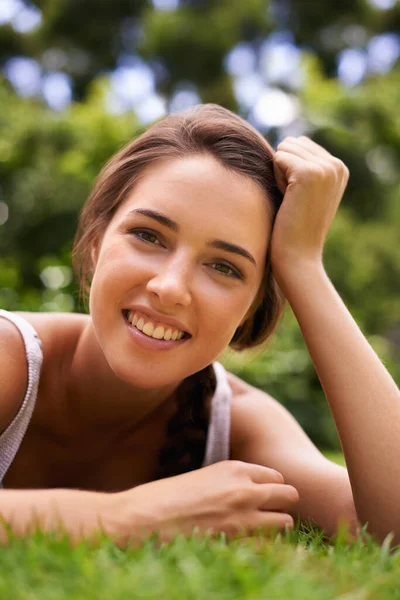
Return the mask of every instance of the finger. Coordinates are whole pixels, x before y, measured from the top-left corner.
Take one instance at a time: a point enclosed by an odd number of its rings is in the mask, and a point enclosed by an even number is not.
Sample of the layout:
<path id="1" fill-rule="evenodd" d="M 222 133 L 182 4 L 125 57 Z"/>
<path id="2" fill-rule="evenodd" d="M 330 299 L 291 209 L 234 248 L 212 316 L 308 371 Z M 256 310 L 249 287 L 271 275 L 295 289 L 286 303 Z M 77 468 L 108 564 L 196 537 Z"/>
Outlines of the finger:
<path id="1" fill-rule="evenodd" d="M 290 514 L 277 512 L 260 512 L 258 518 L 259 518 L 261 527 L 265 532 L 272 533 L 276 530 L 280 531 L 287 529 L 292 529 L 294 526 L 294 519 Z"/>
<path id="2" fill-rule="evenodd" d="M 270 511 L 292 512 L 299 502 L 299 495 L 297 490 L 293 486 L 278 484 L 265 484 L 257 487 L 255 491 L 258 497 L 258 504 L 259 510 Z"/>
<path id="3" fill-rule="evenodd" d="M 308 152 L 312 155 L 320 158 L 324 160 L 328 159 L 330 162 L 334 157 L 327 150 L 306 136 L 294 137 L 289 136 L 283 140 L 278 146 L 288 143 L 302 148 Z"/>
<path id="4" fill-rule="evenodd" d="M 273 535 L 279 532 L 288 529 L 292 529 L 294 526 L 294 519 L 290 514 L 270 511 L 271 512 L 258 512 L 252 518 L 250 523 L 246 523 L 234 537 L 242 537 L 260 535 Z"/>
<path id="5" fill-rule="evenodd" d="M 316 161 L 313 161 L 312 167 L 309 162 L 291 152 L 287 152 L 279 149 L 274 156 L 274 170 L 275 166 L 280 170 L 288 184 L 290 184 L 292 176 L 297 173 L 297 175 L 306 174 L 311 168 L 318 171 L 323 172 L 323 167 L 319 165 Z M 307 164 L 308 168 L 305 168 L 305 161 Z"/>
<path id="6" fill-rule="evenodd" d="M 284 479 L 281 473 L 271 468 L 261 465 L 250 463 L 243 462 L 243 465 L 245 465 L 246 472 L 254 483 L 263 484 L 284 484 Z"/>
<path id="7" fill-rule="evenodd" d="M 290 139 L 285 140 L 278 145 L 277 151 L 284 151 L 290 153 L 299 157 L 308 162 L 315 162 L 319 163 L 323 162 L 326 163 L 326 157 L 322 157 L 314 152 L 305 144 L 295 139 L 292 142 L 292 138 L 288 138 Z"/>
<path id="8" fill-rule="evenodd" d="M 317 143 L 306 136 L 301 136 L 297 138 L 298 143 L 302 145 L 306 148 L 311 152 L 322 157 L 323 158 L 332 159 L 333 155 L 323 147 Z"/>
<path id="9" fill-rule="evenodd" d="M 284 173 L 279 167 L 276 161 L 274 161 L 273 166 L 276 183 L 278 188 L 281 192 L 284 195 L 286 191 L 288 183 Z"/>
<path id="10" fill-rule="evenodd" d="M 294 140 L 296 144 L 302 147 L 311 154 L 320 159 L 322 165 L 328 165 L 335 170 L 337 177 L 342 181 L 343 189 L 346 187 L 349 176 L 349 171 L 346 165 L 341 160 L 334 156 L 321 146 L 306 136 L 301 136 L 298 138 L 285 138 L 288 140 Z"/>

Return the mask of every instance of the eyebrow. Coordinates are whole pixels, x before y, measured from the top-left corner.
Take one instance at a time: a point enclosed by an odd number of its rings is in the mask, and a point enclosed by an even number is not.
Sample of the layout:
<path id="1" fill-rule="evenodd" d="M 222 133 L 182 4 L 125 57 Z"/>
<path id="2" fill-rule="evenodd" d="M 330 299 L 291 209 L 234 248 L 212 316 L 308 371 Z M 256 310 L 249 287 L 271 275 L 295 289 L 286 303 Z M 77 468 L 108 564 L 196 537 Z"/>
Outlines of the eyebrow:
<path id="1" fill-rule="evenodd" d="M 207 246 L 222 250 L 239 255 L 247 259 L 255 266 L 257 266 L 256 261 L 250 252 L 238 245 L 219 239 L 212 239 L 207 242 Z M 156 211 L 149 209 L 144 209 L 138 208 L 130 211 L 126 216 L 127 217 L 139 214 L 153 219 L 173 231 L 177 233 L 180 231 L 179 225 L 174 221 L 165 215 Z"/>

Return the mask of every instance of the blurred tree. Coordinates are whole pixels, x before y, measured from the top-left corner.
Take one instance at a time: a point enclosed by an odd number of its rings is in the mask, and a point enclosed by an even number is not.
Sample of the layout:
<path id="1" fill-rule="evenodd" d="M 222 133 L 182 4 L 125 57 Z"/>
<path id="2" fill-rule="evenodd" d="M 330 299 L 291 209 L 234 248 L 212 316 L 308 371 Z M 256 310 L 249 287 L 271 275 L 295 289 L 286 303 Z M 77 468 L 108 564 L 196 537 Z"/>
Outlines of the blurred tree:
<path id="1" fill-rule="evenodd" d="M 378 0 L 320 3 L 292 0 L 218 0 L 119 0 L 113 3 L 106 0 L 37 0 L 29 5 L 21 0 L 5 0 L 0 7 L 0 63 L 6 75 L 0 79 L 0 307 L 12 310 L 78 310 L 76 285 L 72 279 L 70 253 L 78 213 L 102 164 L 120 147 L 137 134 L 152 117 L 148 111 L 157 91 L 165 95 L 167 109 L 181 107 L 174 101 L 180 89 L 185 91 L 185 101 L 212 101 L 234 109 L 261 129 L 272 143 L 287 135 L 309 135 L 348 164 L 351 175 L 348 188 L 327 240 L 323 261 L 329 276 L 370 341 L 396 380 L 400 380 L 400 247 L 398 234 L 400 221 L 400 122 L 399 117 L 400 81 L 398 37 L 400 4 L 395 0 L 385 0 L 387 10 L 379 9 Z M 335 446 L 338 442 L 324 396 L 297 324 L 289 308 L 278 333 L 265 352 L 226 354 L 225 363 L 243 378 L 264 389 L 288 406 L 318 445 Z M 45 83 L 55 71 L 69 76 L 75 100 L 63 111 L 61 102 L 53 111 L 43 101 Z M 39 62 L 26 64 L 17 83 L 10 74 L 10 60 L 19 55 Z M 116 103 L 109 94 L 116 82 L 123 96 Z M 344 74 L 340 70 L 349 50 L 353 62 Z M 15 16 L 3 17 L 6 6 Z"/>
<path id="2" fill-rule="evenodd" d="M 26 56 L 36 59 L 45 70 L 63 70 L 71 77 L 76 98 L 82 100 L 91 81 L 98 75 L 115 69 L 121 56 L 139 53 L 148 59 L 158 75 L 161 91 L 168 92 L 182 80 L 194 81 L 199 87 L 201 96 L 207 101 L 210 82 L 225 81 L 224 56 L 239 41 L 249 41 L 257 50 L 267 34 L 277 30 L 293 32 L 295 43 L 316 53 L 322 62 L 324 72 L 330 76 L 336 76 L 337 54 L 345 48 L 362 47 L 376 34 L 400 31 L 400 3 L 395 0 L 382 3 L 375 0 L 348 1 L 340 0 L 318 3 L 313 0 L 183 0 L 118 0 L 114 2 L 102 0 L 8 0 L 15 7 L 16 17 L 0 28 L 0 67 L 13 56 Z M 17 20 L 17 6 L 21 12 L 24 6 L 36 11 L 41 17 L 37 27 L 30 30 L 21 17 Z"/>

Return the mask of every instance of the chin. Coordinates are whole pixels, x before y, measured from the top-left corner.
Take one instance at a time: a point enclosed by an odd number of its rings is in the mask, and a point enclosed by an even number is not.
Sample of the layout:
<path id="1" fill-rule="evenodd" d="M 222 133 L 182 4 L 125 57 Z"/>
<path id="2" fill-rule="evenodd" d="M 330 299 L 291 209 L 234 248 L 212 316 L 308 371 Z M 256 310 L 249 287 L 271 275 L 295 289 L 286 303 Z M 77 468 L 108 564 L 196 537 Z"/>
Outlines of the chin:
<path id="1" fill-rule="evenodd" d="M 158 364 L 156 360 L 146 360 L 142 358 L 135 360 L 135 356 L 128 362 L 125 357 L 121 356 L 119 361 L 114 355 L 113 361 L 109 361 L 110 367 L 118 379 L 131 386 L 137 388 L 149 390 L 173 385 L 179 382 L 188 375 L 176 374 L 175 378 L 173 370 L 165 367 L 167 366 Z"/>

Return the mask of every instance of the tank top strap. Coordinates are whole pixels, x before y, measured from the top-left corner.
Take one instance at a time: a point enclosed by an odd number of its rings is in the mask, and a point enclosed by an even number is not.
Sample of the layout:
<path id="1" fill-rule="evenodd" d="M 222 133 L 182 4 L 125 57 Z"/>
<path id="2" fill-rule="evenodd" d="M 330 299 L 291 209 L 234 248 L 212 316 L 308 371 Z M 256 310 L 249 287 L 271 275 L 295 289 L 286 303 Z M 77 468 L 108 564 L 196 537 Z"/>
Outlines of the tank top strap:
<path id="1" fill-rule="evenodd" d="M 13 323 L 19 331 L 24 341 L 28 370 L 28 384 L 25 396 L 22 404 L 16 416 L 7 428 L 0 436 L 0 487 L 3 487 L 2 482 L 4 476 L 12 462 L 19 448 L 31 418 L 35 406 L 39 383 L 41 367 L 43 361 L 42 344 L 36 331 L 25 319 L 14 313 L 0 309 L 0 317 L 4 317 Z"/>
<path id="2" fill-rule="evenodd" d="M 204 461 L 202 466 L 206 466 L 221 461 L 229 459 L 230 453 L 230 436 L 231 402 L 232 392 L 228 383 L 226 369 L 218 362 L 214 362 L 213 366 L 217 382 L 215 393 L 212 399 L 210 420 Z"/>

